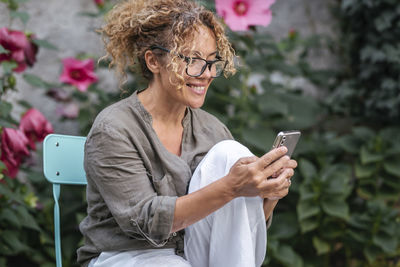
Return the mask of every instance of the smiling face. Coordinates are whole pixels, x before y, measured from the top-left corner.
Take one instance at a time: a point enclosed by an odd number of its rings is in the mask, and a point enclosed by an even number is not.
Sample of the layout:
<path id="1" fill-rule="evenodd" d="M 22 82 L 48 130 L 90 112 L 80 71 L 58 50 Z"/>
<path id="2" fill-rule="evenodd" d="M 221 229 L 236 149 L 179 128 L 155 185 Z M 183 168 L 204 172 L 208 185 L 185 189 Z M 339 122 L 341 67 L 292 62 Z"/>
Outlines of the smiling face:
<path id="1" fill-rule="evenodd" d="M 161 86 L 163 91 L 168 99 L 172 103 L 174 103 L 193 108 L 199 108 L 203 105 L 207 91 L 213 79 L 209 68 L 206 68 L 202 75 L 194 78 L 186 74 L 186 62 L 182 59 L 178 59 L 180 60 L 178 73 L 183 77 L 184 81 L 183 87 L 179 88 L 179 82 L 173 71 L 166 67 L 162 68 L 160 72 Z M 213 32 L 208 28 L 204 26 L 199 27 L 199 31 L 195 33 L 190 48 L 186 50 L 183 54 L 188 57 L 195 57 L 210 60 L 215 60 L 217 55 L 216 46 L 216 40 Z M 164 60 L 169 60 L 169 56 Z"/>

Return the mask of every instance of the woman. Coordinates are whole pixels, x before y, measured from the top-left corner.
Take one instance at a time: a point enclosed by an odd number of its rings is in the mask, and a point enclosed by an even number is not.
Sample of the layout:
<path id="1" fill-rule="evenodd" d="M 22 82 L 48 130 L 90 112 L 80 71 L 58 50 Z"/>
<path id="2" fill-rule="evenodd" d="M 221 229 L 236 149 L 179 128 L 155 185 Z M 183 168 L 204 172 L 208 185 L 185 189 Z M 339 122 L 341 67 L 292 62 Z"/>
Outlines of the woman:
<path id="1" fill-rule="evenodd" d="M 260 266 L 264 258 L 266 245 L 265 220 L 269 218 L 278 200 L 287 194 L 291 176 L 297 163 L 285 156 L 286 148 L 274 149 L 260 158 L 253 156 L 248 149 L 234 141 L 228 129 L 213 116 L 199 109 L 203 104 L 207 90 L 213 79 L 223 74 L 228 75 L 234 73 L 233 59 L 234 53 L 221 26 L 212 13 L 190 1 L 184 0 L 132 0 L 118 5 L 110 12 L 107 23 L 103 28 L 108 55 L 112 57 L 112 62 L 123 75 L 126 66 L 139 65 L 143 76 L 148 80 L 148 87 L 108 107 L 98 115 L 87 138 L 85 149 L 85 167 L 88 183 L 87 188 L 88 216 L 81 222 L 80 229 L 85 238 L 85 245 L 78 250 L 78 262 L 86 266 Z"/>

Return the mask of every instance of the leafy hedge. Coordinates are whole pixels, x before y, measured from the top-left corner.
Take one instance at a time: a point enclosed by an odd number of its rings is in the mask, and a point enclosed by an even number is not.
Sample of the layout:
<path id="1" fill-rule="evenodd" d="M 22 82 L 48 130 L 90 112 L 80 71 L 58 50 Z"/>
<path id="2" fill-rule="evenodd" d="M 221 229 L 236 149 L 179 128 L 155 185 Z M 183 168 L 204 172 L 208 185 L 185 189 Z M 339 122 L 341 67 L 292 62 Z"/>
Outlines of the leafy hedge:
<path id="1" fill-rule="evenodd" d="M 223 120 L 233 132 L 234 136 L 261 156 L 270 146 L 277 131 L 291 129 L 301 129 L 303 134 L 294 157 L 300 164 L 293 181 L 290 194 L 279 202 L 274 215 L 274 222 L 268 234 L 268 251 L 265 266 L 398 266 L 400 253 L 400 138 L 400 125 L 399 40 L 400 6 L 394 1 L 340 1 L 336 9 L 342 31 L 339 40 L 327 42 L 324 36 L 315 36 L 304 40 L 294 32 L 290 32 L 287 37 L 277 42 L 267 34 L 254 31 L 245 35 L 231 33 L 231 38 L 244 64 L 239 74 L 227 81 L 215 81 L 206 101 L 207 109 Z M 338 69 L 324 70 L 313 69 L 309 63 L 309 51 L 330 46 L 342 64 Z M 302 90 L 277 81 L 271 76 L 277 72 L 284 78 L 304 77 L 322 91 L 320 99 L 312 97 Z M 258 84 L 253 85 L 249 82 L 253 76 L 262 77 Z"/>
<path id="2" fill-rule="evenodd" d="M 365 122 L 369 119 L 371 123 L 387 125 L 400 120 L 400 44 L 399 38 L 400 34 L 400 6 L 396 0 L 379 0 L 375 1 L 363 0 L 342 0 L 340 8 L 340 19 L 343 38 L 340 46 L 346 63 L 345 69 L 341 74 L 345 78 L 339 87 L 333 91 L 332 105 L 341 113 L 352 116 Z"/>

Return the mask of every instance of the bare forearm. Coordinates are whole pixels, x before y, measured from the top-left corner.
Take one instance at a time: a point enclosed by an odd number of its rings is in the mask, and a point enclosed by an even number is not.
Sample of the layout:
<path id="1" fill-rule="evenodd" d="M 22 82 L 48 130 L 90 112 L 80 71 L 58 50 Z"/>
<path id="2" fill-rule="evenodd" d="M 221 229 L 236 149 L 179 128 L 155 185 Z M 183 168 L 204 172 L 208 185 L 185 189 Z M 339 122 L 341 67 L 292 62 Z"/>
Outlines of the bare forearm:
<path id="1" fill-rule="evenodd" d="M 279 200 L 273 200 L 266 198 L 264 200 L 264 204 L 263 204 L 265 219 L 268 220 L 268 219 L 271 215 L 273 211 Z"/>
<path id="2" fill-rule="evenodd" d="M 223 206 L 234 198 L 232 191 L 227 184 L 224 177 L 199 190 L 184 196 L 178 198 L 176 202 L 173 226 L 171 232 L 175 232 L 185 228 L 190 225 L 200 220 Z"/>

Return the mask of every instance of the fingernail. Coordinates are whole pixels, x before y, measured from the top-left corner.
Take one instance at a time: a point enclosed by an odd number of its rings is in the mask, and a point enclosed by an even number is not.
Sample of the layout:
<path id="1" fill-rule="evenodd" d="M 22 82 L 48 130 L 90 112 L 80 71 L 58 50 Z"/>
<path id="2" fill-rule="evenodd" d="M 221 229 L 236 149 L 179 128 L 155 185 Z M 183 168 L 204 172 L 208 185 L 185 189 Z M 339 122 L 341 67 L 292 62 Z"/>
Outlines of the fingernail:
<path id="1" fill-rule="evenodd" d="M 285 146 L 281 146 L 280 149 L 281 152 L 285 152 L 286 153 L 287 152 L 287 148 Z"/>

